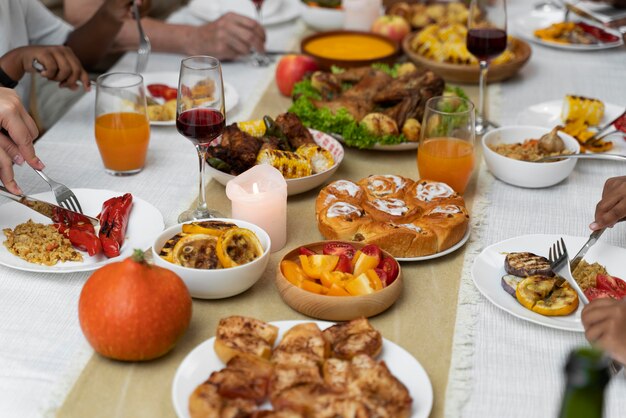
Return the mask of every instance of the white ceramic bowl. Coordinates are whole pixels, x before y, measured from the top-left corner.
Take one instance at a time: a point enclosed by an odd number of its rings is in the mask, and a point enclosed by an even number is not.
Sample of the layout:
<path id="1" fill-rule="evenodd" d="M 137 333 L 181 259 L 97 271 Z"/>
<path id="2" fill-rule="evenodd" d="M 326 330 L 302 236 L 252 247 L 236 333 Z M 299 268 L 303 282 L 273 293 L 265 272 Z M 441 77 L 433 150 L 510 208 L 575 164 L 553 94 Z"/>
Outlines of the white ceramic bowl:
<path id="1" fill-rule="evenodd" d="M 332 175 L 336 171 L 344 157 L 344 150 L 341 144 L 336 139 L 325 133 L 313 129 L 309 129 L 314 139 L 318 145 L 330 151 L 333 156 L 335 164 L 329 169 L 321 173 L 316 174 L 300 178 L 286 180 L 287 184 L 288 195 L 294 195 L 308 191 L 325 183 Z M 207 164 L 206 169 L 210 176 L 223 185 L 225 185 L 236 176 L 220 171 Z"/>
<path id="2" fill-rule="evenodd" d="M 192 297 L 204 299 L 216 299 L 230 297 L 243 292 L 255 284 L 265 271 L 269 260 L 269 252 L 271 244 L 269 236 L 264 230 L 254 224 L 240 220 L 221 218 L 211 220 L 219 220 L 236 224 L 240 227 L 249 229 L 256 234 L 264 250 L 262 256 L 247 264 L 231 268 L 210 270 L 206 269 L 196 269 L 179 266 L 162 259 L 158 254 L 165 243 L 182 230 L 182 224 L 178 224 L 163 231 L 154 241 L 152 247 L 152 253 L 155 264 L 173 271 L 180 276 L 187 286 Z"/>
<path id="3" fill-rule="evenodd" d="M 337 9 L 318 7 L 311 7 L 301 2 L 301 12 L 300 16 L 305 23 L 314 30 L 323 31 L 342 29 L 344 25 L 345 12 L 341 9 Z"/>
<path id="4" fill-rule="evenodd" d="M 521 143 L 528 139 L 538 139 L 543 135 L 550 132 L 548 128 L 532 126 L 507 126 L 490 131 L 482 137 L 483 156 L 490 172 L 499 179 L 512 185 L 528 188 L 540 188 L 552 186 L 562 181 L 570 175 L 576 164 L 577 159 L 565 159 L 560 161 L 537 163 L 521 161 L 509 158 L 499 154 L 489 148 L 489 145 L 517 143 Z M 567 149 L 574 153 L 580 152 L 579 144 L 574 138 L 559 131 L 559 135 L 564 142 Z"/>

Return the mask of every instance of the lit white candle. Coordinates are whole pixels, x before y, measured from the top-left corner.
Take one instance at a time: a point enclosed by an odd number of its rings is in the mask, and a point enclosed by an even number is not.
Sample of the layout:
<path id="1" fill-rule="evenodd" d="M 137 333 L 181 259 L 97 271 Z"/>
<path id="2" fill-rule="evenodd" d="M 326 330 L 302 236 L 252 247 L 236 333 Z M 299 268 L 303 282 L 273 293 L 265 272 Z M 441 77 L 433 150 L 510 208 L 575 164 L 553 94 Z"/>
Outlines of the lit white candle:
<path id="1" fill-rule="evenodd" d="M 287 234 L 287 184 L 281 173 L 277 169 L 265 164 L 254 166 L 227 183 L 226 194 L 231 201 L 232 209 L 232 218 L 244 220 L 256 224 L 267 232 L 271 240 L 271 252 L 277 251 L 285 246 Z"/>

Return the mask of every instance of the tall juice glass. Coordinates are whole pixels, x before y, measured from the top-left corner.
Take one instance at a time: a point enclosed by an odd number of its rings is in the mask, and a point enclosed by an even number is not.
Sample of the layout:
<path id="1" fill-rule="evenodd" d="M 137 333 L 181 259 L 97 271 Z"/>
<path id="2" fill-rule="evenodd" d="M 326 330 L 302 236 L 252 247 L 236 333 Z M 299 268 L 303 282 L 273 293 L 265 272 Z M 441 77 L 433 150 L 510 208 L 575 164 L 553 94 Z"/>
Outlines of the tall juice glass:
<path id="1" fill-rule="evenodd" d="M 141 171 L 145 164 L 150 134 L 150 129 L 146 109 L 146 101 L 142 75 L 133 73 L 107 73 L 97 78 L 95 122 L 95 137 L 106 172 L 112 175 L 122 176 L 135 174 Z"/>
<path id="2" fill-rule="evenodd" d="M 427 101 L 423 120 L 417 157 L 418 170 L 421 178 L 446 183 L 459 193 L 464 193 L 473 171 L 475 163 L 474 143 L 475 137 L 475 126 L 474 105 L 469 101 L 460 97 L 448 96 L 432 97 Z"/>

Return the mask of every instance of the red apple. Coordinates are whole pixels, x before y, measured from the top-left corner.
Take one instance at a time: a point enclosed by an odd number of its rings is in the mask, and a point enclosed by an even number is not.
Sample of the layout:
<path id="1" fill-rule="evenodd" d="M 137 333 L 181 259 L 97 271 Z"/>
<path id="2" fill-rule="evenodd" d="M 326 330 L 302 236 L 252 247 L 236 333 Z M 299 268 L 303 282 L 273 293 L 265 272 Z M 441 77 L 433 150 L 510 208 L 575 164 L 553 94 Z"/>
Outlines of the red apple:
<path id="1" fill-rule="evenodd" d="M 405 19 L 399 16 L 388 15 L 384 15 L 375 20 L 372 26 L 372 32 L 386 36 L 400 43 L 404 37 L 410 32 L 410 25 Z"/>
<path id="2" fill-rule="evenodd" d="M 302 80 L 307 73 L 318 70 L 318 65 L 314 59 L 305 55 L 285 55 L 279 62 L 276 69 L 276 82 L 280 92 L 285 96 L 290 97 L 293 89 L 294 84 Z"/>

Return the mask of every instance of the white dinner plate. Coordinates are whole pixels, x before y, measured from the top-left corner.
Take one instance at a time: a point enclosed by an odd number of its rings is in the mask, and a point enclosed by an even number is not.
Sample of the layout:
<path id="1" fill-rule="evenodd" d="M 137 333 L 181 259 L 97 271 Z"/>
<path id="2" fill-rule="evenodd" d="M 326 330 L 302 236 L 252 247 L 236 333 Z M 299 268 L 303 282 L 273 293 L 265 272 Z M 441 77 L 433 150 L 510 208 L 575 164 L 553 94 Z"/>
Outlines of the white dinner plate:
<path id="1" fill-rule="evenodd" d="M 178 88 L 179 73 L 171 71 L 169 72 L 149 72 L 141 74 L 144 80 L 144 86 L 146 89 L 146 94 L 149 95 L 149 92 L 147 86 L 151 84 L 164 84 L 174 88 Z M 239 96 L 235 88 L 230 84 L 224 81 L 224 87 L 225 109 L 228 114 L 239 102 Z M 150 121 L 150 125 L 155 126 L 175 126 L 175 120 L 170 120 L 168 121 Z M 160 103 L 164 100 L 157 98 L 154 99 Z"/>
<path id="2" fill-rule="evenodd" d="M 205 21 L 214 21 L 222 15 L 229 12 L 234 12 L 257 20 L 256 11 L 251 0 L 220 0 L 216 2 L 213 0 L 192 0 L 189 5 L 190 12 L 196 17 Z M 299 0 L 265 0 L 261 9 L 262 23 L 265 26 L 271 26 L 287 22 L 297 18 L 300 14 Z"/>
<path id="3" fill-rule="evenodd" d="M 392 373 L 407 387 L 413 400 L 413 405 L 411 418 L 428 418 L 433 402 L 433 395 L 432 386 L 427 374 L 421 365 L 414 357 L 401 347 L 384 338 L 382 352 L 378 359 L 384 361 Z M 188 405 L 188 399 L 197 386 L 206 381 L 212 372 L 220 370 L 226 366 L 219 360 L 213 348 L 215 336 L 200 344 L 187 355 L 178 368 L 174 377 L 172 388 L 172 399 L 175 410 L 179 418 L 189 418 Z M 294 326 L 303 323 L 314 322 L 323 330 L 334 323 L 321 321 L 305 321 L 293 320 L 270 322 L 279 328 L 279 335 L 277 341 L 281 340 L 285 332 Z M 265 403 L 261 408 L 271 408 L 271 404 Z"/>
<path id="4" fill-rule="evenodd" d="M 309 129 L 316 143 L 323 148 L 331 152 L 335 163 L 331 168 L 323 172 L 300 178 L 286 179 L 288 195 L 290 196 L 305 192 L 324 184 L 332 175 L 337 169 L 341 163 L 344 157 L 344 150 L 340 143 L 331 136 L 317 130 Z M 207 164 L 206 169 L 207 173 L 218 182 L 225 186 L 228 182 L 236 177 L 236 176 L 218 170 Z M 220 140 L 221 137 L 215 140 Z"/>
<path id="5" fill-rule="evenodd" d="M 377 144 L 370 148 L 365 148 L 362 150 L 394 151 L 414 150 L 418 149 L 419 142 L 402 142 L 404 143 L 395 144 L 391 145 Z M 328 134 L 335 138 L 343 144 L 346 144 L 342 136 L 338 134 L 332 133 L 334 134 Z"/>
<path id="6" fill-rule="evenodd" d="M 516 29 L 517 33 L 528 40 L 537 44 L 559 49 L 582 51 L 592 51 L 618 47 L 624 43 L 620 34 L 606 28 L 601 29 L 617 36 L 618 40 L 614 42 L 602 43 L 588 45 L 568 44 L 559 43 L 546 41 L 539 38 L 534 35 L 534 30 L 545 28 L 555 23 L 562 22 L 564 17 L 564 11 L 545 12 L 545 11 L 534 10 L 517 17 L 513 22 Z M 593 24 L 592 21 L 587 23 Z"/>
<path id="7" fill-rule="evenodd" d="M 63 273 L 91 271 L 109 263 L 122 260 L 132 255 L 134 249 L 145 249 L 149 247 L 154 239 L 164 228 L 164 222 L 161 213 L 152 205 L 144 200 L 133 195 L 133 202 L 124 243 L 119 256 L 109 259 L 102 254 L 92 257 L 82 250 L 83 262 L 67 262 L 59 263 L 53 266 L 45 266 L 28 262 L 9 252 L 5 245 L 0 245 L 0 264 L 17 270 L 46 273 Z M 45 224 L 52 224 L 51 220 L 35 212 L 16 202 L 11 202 L 0 206 L 0 230 L 14 227 L 31 219 L 35 222 Z M 85 189 L 72 189 L 78 199 L 85 214 L 96 217 L 100 212 L 104 201 L 116 196 L 121 196 L 125 193 L 107 190 Z M 56 203 L 52 191 L 33 195 L 32 197 L 49 202 Z M 6 239 L 5 234 L 0 234 L 2 241 Z"/>
<path id="8" fill-rule="evenodd" d="M 414 261 L 424 261 L 442 257 L 451 253 L 457 250 L 463 246 L 468 240 L 470 236 L 470 229 L 469 225 L 465 234 L 458 243 L 451 247 L 443 251 L 433 254 L 425 256 L 413 257 L 404 257 L 406 258 L 399 257 L 395 257 L 397 261 L 407 262 Z"/>
<path id="9" fill-rule="evenodd" d="M 562 125 L 561 113 L 565 99 L 545 102 L 530 106 L 518 113 L 515 125 L 521 125 L 540 126 L 551 129 L 558 125 Z M 625 107 L 609 103 L 604 103 L 605 108 L 604 115 L 598 126 L 603 126 L 621 115 Z M 608 152 L 610 153 L 626 154 L 626 141 L 623 139 L 624 133 L 618 133 L 606 138 L 614 143 L 614 148 Z"/>
<path id="10" fill-rule="evenodd" d="M 475 260 L 472 269 L 472 278 L 476 286 L 484 296 L 496 306 L 512 315 L 524 320 L 548 327 L 569 331 L 584 332 L 580 317 L 582 309 L 581 303 L 576 312 L 566 316 L 543 316 L 525 308 L 513 297 L 504 290 L 501 285 L 501 278 L 505 275 L 504 262 L 506 253 L 513 252 L 531 252 L 547 258 L 549 247 L 562 237 L 570 254 L 575 254 L 584 244 L 589 237 L 577 237 L 556 235 L 539 234 L 515 237 L 486 247 Z M 585 256 L 585 260 L 591 263 L 597 262 L 606 267 L 609 274 L 619 277 L 626 277 L 626 266 L 623 262 L 626 257 L 626 249 L 610 245 L 600 241 L 595 244 Z"/>

